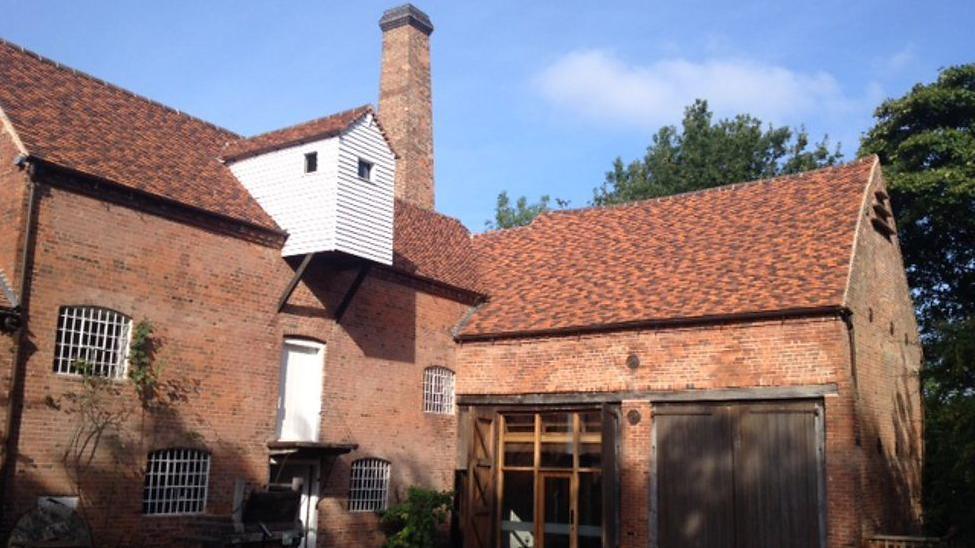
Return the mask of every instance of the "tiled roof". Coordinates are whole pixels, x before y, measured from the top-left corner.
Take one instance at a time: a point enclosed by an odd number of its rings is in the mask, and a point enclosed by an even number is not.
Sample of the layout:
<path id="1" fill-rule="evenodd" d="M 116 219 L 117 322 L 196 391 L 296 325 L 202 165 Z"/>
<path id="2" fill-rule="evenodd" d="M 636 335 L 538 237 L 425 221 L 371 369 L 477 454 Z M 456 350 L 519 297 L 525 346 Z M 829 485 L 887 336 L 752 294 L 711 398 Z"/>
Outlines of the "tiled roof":
<path id="1" fill-rule="evenodd" d="M 0 39 L 0 107 L 9 119 L 28 153 L 43 160 L 79 172 L 215 213 L 271 229 L 277 229 L 276 224 L 217 158 L 226 142 L 240 139 L 238 135 L 51 61 Z"/>
<path id="2" fill-rule="evenodd" d="M 371 106 L 366 105 L 318 119 L 244 139 L 240 139 L 227 144 L 221 152 L 221 157 L 225 160 L 237 160 L 251 156 L 316 140 L 332 137 L 342 132 L 365 115 L 373 112 Z"/>
<path id="3" fill-rule="evenodd" d="M 2 269 L 0 269 L 0 308 L 8 308 L 6 309 L 14 308 L 17 304 L 17 297 L 13 290 L 9 280 Z"/>
<path id="4" fill-rule="evenodd" d="M 477 262 L 470 233 L 460 221 L 397 199 L 395 204 L 394 245 L 394 269 L 475 293 L 484 294 L 478 279 Z"/>
<path id="5" fill-rule="evenodd" d="M 481 266 L 481 279 L 491 298 L 462 329 L 460 338 L 470 338 L 591 329 L 647 322 L 842 306 L 860 208 L 876 157 L 870 157 L 847 165 L 791 176 L 616 206 L 544 214 L 527 227 L 491 232 L 473 237 Z"/>
<path id="6" fill-rule="evenodd" d="M 236 219 L 272 229 L 280 230 L 223 163 L 220 158 L 239 158 L 338 134 L 374 110 L 368 104 L 330 116 L 248 139 L 39 56 L 0 39 L 0 106 L 29 154 L 62 167 Z M 456 220 L 397 201 L 394 269 L 472 292 L 479 292 L 470 233 Z M 0 307 L 8 304 L 9 298 L 0 291 Z"/>

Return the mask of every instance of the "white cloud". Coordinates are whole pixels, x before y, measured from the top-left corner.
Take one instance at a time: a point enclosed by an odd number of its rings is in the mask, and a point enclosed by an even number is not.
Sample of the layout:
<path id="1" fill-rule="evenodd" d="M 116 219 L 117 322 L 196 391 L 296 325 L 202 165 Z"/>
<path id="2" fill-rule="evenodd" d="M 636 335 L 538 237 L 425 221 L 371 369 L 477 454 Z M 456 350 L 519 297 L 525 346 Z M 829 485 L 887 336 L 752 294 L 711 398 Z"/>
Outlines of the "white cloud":
<path id="1" fill-rule="evenodd" d="M 627 64 L 610 52 L 603 50 L 583 50 L 564 55 L 537 75 L 533 83 L 545 98 L 559 107 L 596 121 L 654 130 L 661 125 L 680 122 L 684 107 L 697 98 L 707 99 L 713 111 L 720 117 L 748 112 L 767 122 L 782 124 L 802 122 L 803 116 L 844 115 L 856 109 L 857 102 L 846 96 L 833 76 L 825 72 L 806 73 L 744 59 L 716 59 L 694 62 L 679 58 L 666 59 L 643 65 Z"/>

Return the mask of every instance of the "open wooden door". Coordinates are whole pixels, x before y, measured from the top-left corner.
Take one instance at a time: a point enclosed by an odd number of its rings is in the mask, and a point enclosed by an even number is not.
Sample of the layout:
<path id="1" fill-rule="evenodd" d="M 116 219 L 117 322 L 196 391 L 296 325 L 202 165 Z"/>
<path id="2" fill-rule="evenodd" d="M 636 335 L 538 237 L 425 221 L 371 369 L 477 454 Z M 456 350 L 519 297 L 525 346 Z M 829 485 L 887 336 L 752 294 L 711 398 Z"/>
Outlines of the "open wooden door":
<path id="1" fill-rule="evenodd" d="M 496 535 L 495 523 L 496 501 L 496 473 L 495 466 L 497 431 L 496 411 L 492 408 L 484 408 L 470 407 L 468 414 L 470 425 L 470 436 L 467 479 L 468 478 L 464 540 L 465 546 L 472 548 L 490 548 L 494 546 Z"/>

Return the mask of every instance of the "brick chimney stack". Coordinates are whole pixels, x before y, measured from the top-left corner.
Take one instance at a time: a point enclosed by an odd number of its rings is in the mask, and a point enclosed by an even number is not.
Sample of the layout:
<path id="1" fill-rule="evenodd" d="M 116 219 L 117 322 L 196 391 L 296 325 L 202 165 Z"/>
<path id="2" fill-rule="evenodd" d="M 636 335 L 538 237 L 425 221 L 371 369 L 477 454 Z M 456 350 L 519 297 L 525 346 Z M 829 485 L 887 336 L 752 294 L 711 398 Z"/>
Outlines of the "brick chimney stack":
<path id="1" fill-rule="evenodd" d="M 395 183 L 395 196 L 431 211 L 435 206 L 433 129 L 429 35 L 433 32 L 433 25 L 426 14 L 410 3 L 385 11 L 379 23 L 383 33 L 383 45 L 379 109 L 380 120 L 398 156 Z"/>

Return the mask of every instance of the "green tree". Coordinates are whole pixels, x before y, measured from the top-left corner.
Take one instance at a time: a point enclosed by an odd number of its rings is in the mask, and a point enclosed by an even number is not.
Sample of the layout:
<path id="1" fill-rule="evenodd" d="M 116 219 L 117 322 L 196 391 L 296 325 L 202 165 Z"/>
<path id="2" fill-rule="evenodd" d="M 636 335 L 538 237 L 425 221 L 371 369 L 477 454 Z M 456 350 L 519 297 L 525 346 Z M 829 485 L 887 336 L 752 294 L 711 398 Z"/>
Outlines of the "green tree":
<path id="1" fill-rule="evenodd" d="M 897 216 L 899 236 L 920 322 L 925 353 L 923 384 L 925 403 L 925 507 L 927 523 L 933 533 L 942 533 L 953 525 L 966 540 L 975 544 L 975 63 L 943 69 L 934 83 L 916 85 L 905 96 L 883 102 L 875 111 L 876 124 L 862 139 L 860 154 L 876 154 L 881 158 Z"/>
<path id="2" fill-rule="evenodd" d="M 519 197 L 513 204 L 505 190 L 498 195 L 494 221 L 485 222 L 487 227 L 493 229 L 504 229 L 528 225 L 539 215 L 552 209 L 552 198 L 548 195 L 544 195 L 536 202 L 530 204 L 525 196 Z M 555 207 L 561 209 L 569 205 L 568 201 L 555 198 Z"/>
<path id="3" fill-rule="evenodd" d="M 602 185 L 594 191 L 593 205 L 607 205 L 663 196 L 733 183 L 805 171 L 838 163 L 843 158 L 838 145 L 832 150 L 827 136 L 812 146 L 806 129 L 765 126 L 761 120 L 744 114 L 714 122 L 706 101 L 698 100 L 686 108 L 681 130 L 673 126 L 663 126 L 653 137 L 644 157 L 628 164 L 617 158 Z M 508 228 L 527 225 L 537 216 L 552 209 L 550 196 L 542 196 L 538 202 L 529 203 L 525 197 L 520 197 L 513 203 L 505 191 L 498 196 L 494 220 L 486 223 L 489 228 Z M 555 199 L 557 208 L 567 208 L 568 201 Z"/>
<path id="4" fill-rule="evenodd" d="M 627 164 L 617 157 L 602 186 L 596 189 L 593 201 L 595 205 L 615 204 L 697 190 L 737 182 L 747 181 L 804 171 L 838 163 L 842 157 L 838 146 L 831 151 L 828 136 L 811 146 L 808 134 L 804 128 L 773 127 L 750 115 L 742 114 L 714 122 L 706 101 L 699 99 L 686 108 L 681 130 L 673 126 L 664 126 L 654 136 L 643 158 Z"/>

